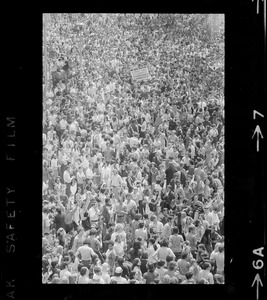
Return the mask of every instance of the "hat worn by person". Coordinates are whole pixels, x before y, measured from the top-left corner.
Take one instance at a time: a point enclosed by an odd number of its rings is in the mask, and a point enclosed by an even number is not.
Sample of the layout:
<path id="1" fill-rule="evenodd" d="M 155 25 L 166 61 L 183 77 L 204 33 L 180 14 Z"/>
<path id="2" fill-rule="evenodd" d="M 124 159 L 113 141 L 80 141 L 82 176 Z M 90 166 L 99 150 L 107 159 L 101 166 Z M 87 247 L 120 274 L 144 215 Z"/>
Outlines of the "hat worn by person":
<path id="1" fill-rule="evenodd" d="M 121 271 L 123 271 L 121 267 L 116 267 L 115 272 L 115 273 L 119 274 L 123 272 Z"/>

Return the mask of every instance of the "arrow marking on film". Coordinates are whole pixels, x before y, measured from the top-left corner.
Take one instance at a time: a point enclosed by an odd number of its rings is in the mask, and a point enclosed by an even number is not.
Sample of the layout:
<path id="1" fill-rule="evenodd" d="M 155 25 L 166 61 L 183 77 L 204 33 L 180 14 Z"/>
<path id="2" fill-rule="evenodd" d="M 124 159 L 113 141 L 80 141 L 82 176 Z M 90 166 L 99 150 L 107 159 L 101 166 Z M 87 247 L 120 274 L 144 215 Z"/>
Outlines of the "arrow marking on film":
<path id="1" fill-rule="evenodd" d="M 253 139 L 255 134 L 257 133 L 257 152 L 259 152 L 259 135 L 260 135 L 262 139 L 263 137 L 263 136 L 260 129 L 259 125 L 257 125 L 253 135 L 252 138 Z"/>
<path id="2" fill-rule="evenodd" d="M 255 110 L 253 110 L 253 118 L 255 121 L 256 115 L 257 114 L 262 117 L 264 117 L 264 115 Z"/>
<path id="3" fill-rule="evenodd" d="M 260 283 L 263 288 L 263 284 L 260 278 L 259 274 L 256 274 L 256 275 L 253 282 L 251 287 L 253 287 L 256 281 L 257 285 L 256 294 L 256 299 L 258 300 L 259 298 L 259 285 Z"/>

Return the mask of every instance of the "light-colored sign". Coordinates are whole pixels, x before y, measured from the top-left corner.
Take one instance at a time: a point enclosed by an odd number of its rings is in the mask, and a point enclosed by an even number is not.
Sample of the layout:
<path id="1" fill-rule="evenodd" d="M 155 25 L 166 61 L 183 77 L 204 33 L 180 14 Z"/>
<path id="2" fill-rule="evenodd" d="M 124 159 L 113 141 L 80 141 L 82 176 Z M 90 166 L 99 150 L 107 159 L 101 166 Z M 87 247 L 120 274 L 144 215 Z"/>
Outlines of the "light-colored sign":
<path id="1" fill-rule="evenodd" d="M 131 72 L 132 78 L 137 81 L 146 80 L 150 78 L 149 72 L 147 67 L 145 68 L 134 70 Z"/>

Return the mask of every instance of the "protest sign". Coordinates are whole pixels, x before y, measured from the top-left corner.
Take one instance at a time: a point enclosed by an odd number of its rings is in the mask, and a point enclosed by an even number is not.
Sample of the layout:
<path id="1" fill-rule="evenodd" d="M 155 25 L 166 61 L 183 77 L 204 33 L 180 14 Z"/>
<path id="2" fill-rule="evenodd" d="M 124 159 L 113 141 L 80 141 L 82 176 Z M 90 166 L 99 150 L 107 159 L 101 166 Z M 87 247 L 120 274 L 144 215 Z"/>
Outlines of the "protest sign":
<path id="1" fill-rule="evenodd" d="M 141 68 L 143 69 L 138 69 L 131 72 L 132 78 L 137 81 L 146 80 L 150 78 L 149 71 L 148 73 L 148 68 Z"/>

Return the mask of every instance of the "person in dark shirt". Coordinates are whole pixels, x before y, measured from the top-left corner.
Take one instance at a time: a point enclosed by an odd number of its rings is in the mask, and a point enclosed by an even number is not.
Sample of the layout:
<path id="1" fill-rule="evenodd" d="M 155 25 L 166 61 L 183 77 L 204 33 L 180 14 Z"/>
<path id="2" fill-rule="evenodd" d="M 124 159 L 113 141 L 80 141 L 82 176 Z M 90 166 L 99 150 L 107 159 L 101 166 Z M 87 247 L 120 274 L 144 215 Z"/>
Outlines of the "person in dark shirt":
<path id="1" fill-rule="evenodd" d="M 105 201 L 105 205 L 103 207 L 102 212 L 103 220 L 106 225 L 108 224 L 110 220 L 110 216 L 109 212 L 108 212 L 111 206 L 111 203 L 110 198 L 106 198 Z"/>
<path id="2" fill-rule="evenodd" d="M 125 261 L 123 257 L 118 257 L 117 262 L 117 267 L 121 267 L 123 271 L 122 272 L 121 276 L 127 279 L 131 278 L 130 277 L 130 271 L 131 271 L 127 264 L 126 265 Z"/>
<path id="3" fill-rule="evenodd" d="M 54 222 L 56 231 L 60 228 L 62 227 L 65 231 L 66 229 L 65 219 L 65 215 L 66 214 L 62 213 L 61 208 L 56 208 L 57 214 L 54 219 Z"/>
<path id="4" fill-rule="evenodd" d="M 167 168 L 165 172 L 166 176 L 166 183 L 168 186 L 171 180 L 174 176 L 174 174 L 176 171 L 176 170 L 173 164 L 171 162 L 168 168 Z"/>
<path id="5" fill-rule="evenodd" d="M 103 238 L 103 243 L 102 252 L 106 253 L 106 252 L 108 249 L 108 245 L 111 240 L 111 236 L 114 230 L 114 225 L 112 224 L 108 224 L 107 226 L 107 230 L 104 237 Z"/>
<path id="6" fill-rule="evenodd" d="M 136 258 L 140 258 L 142 254 L 141 247 L 141 246 L 140 242 L 135 241 L 133 244 L 133 247 L 130 249 L 129 254 L 129 258 L 131 262 Z"/>

